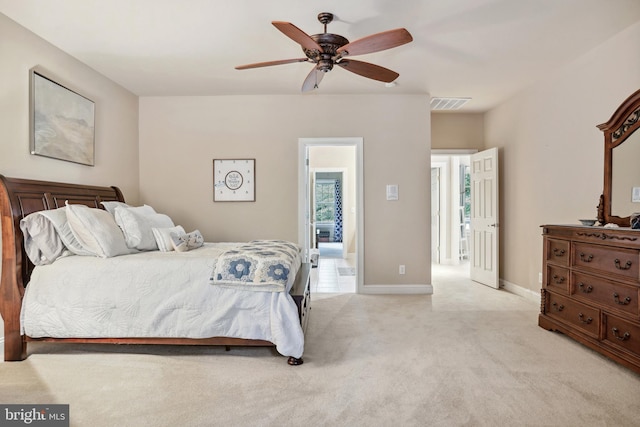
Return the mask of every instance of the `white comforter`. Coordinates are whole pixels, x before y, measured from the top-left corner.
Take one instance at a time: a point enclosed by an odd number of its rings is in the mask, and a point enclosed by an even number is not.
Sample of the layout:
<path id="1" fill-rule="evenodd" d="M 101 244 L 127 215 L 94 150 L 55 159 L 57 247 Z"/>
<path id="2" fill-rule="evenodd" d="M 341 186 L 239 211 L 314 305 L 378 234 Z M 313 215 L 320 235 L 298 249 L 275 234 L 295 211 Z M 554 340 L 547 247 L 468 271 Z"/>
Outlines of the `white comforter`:
<path id="1" fill-rule="evenodd" d="M 178 338 L 206 338 L 218 336 L 266 340 L 274 343 L 278 352 L 285 356 L 302 357 L 304 341 L 295 303 L 288 292 L 257 292 L 213 286 L 209 282 L 212 267 L 221 253 L 237 244 L 220 244 L 206 243 L 203 247 L 187 252 L 147 252 L 104 259 L 86 256 L 72 256 L 60 259 L 50 265 L 36 266 L 24 295 L 21 317 L 22 332 L 30 337 L 83 338 L 163 337 Z"/>

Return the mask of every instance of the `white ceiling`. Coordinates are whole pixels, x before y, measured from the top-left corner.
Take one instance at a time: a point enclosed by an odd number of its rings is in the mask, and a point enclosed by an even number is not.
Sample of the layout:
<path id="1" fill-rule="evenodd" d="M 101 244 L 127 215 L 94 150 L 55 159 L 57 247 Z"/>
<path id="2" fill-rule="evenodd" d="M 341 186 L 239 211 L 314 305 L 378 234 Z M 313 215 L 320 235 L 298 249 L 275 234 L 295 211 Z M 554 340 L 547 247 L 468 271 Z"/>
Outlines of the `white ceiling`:
<path id="1" fill-rule="evenodd" d="M 498 104 L 546 74 L 561 67 L 640 19 L 640 0 L 329 0 L 323 1 L 273 0 L 0 0 L 0 12 L 139 96 L 270 94 L 300 94 L 301 84 L 313 66 L 309 62 L 238 71 L 235 66 L 249 63 L 304 57 L 299 46 L 271 25 L 271 21 L 288 21 L 309 34 L 322 33 L 323 29 L 317 18 L 319 12 L 331 12 L 337 15 L 327 32 L 339 34 L 352 41 L 374 33 L 404 27 L 413 35 L 414 42 L 397 48 L 354 58 L 390 68 L 400 74 L 396 87 L 388 88 L 382 83 L 355 75 L 338 67 L 325 76 L 318 90 L 300 96 L 319 94 L 429 94 L 435 97 L 472 97 L 462 111 L 484 111 Z"/>

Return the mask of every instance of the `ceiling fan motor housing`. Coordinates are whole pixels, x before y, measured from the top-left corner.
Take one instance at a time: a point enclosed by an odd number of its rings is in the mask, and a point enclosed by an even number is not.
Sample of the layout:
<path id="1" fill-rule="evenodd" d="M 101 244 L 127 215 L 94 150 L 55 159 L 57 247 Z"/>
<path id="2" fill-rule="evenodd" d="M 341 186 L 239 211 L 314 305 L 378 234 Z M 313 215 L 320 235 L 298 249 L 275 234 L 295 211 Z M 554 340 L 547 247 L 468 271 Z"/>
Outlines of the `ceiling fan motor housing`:
<path id="1" fill-rule="evenodd" d="M 349 43 L 348 39 L 339 35 L 327 33 L 318 34 L 309 36 L 322 48 L 323 52 L 320 52 L 314 49 L 307 49 L 303 47 L 303 50 L 306 56 L 312 61 L 318 64 L 317 69 L 326 72 L 330 71 L 333 67 L 337 49 Z"/>

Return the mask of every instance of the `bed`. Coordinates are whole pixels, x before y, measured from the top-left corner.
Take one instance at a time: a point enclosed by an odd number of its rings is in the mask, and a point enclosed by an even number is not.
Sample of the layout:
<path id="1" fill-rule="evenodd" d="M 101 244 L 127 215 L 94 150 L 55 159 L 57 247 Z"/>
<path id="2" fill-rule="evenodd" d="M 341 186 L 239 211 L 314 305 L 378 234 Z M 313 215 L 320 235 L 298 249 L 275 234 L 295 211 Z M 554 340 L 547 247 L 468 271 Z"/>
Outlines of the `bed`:
<path id="1" fill-rule="evenodd" d="M 29 232 L 21 230 L 21 220 L 35 216 L 48 216 L 62 210 L 73 212 L 87 210 L 104 215 L 106 205 L 126 203 L 118 187 L 104 187 L 10 178 L 0 175 L 0 216 L 2 227 L 2 273 L 0 285 L 0 313 L 5 322 L 4 361 L 18 361 L 27 358 L 27 343 L 35 341 L 75 343 L 199 345 L 246 346 L 273 346 L 292 365 L 303 364 L 302 354 L 310 304 L 309 265 L 298 260 L 288 279 L 272 289 L 262 285 L 270 283 L 262 279 L 259 290 L 250 281 L 240 285 L 218 273 L 215 266 L 229 263 L 240 272 L 230 257 L 245 253 L 240 250 L 265 251 L 260 244 L 294 246 L 288 242 L 272 241 L 259 241 L 247 243 L 201 243 L 186 251 L 134 250 L 114 256 L 61 256 L 52 262 L 34 266 L 30 249 Z"/>

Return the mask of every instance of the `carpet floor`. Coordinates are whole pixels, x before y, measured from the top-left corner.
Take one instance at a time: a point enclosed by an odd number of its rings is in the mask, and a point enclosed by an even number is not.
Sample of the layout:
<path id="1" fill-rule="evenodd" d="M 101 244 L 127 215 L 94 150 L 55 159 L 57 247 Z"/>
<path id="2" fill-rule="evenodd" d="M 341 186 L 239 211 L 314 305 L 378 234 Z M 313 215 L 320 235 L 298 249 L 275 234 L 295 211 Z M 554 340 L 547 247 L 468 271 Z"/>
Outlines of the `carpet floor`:
<path id="1" fill-rule="evenodd" d="M 303 366 L 289 367 L 285 359 L 270 348 L 232 348 L 229 352 L 213 347 L 74 345 L 31 343 L 26 361 L 0 363 L 0 403 L 70 404 L 71 426 L 396 426 L 640 426 L 640 376 L 561 335 L 537 327 L 538 304 L 505 291 L 490 289 L 463 278 L 453 277 L 434 282 L 433 296 L 402 296 L 343 294 L 313 294 Z"/>

